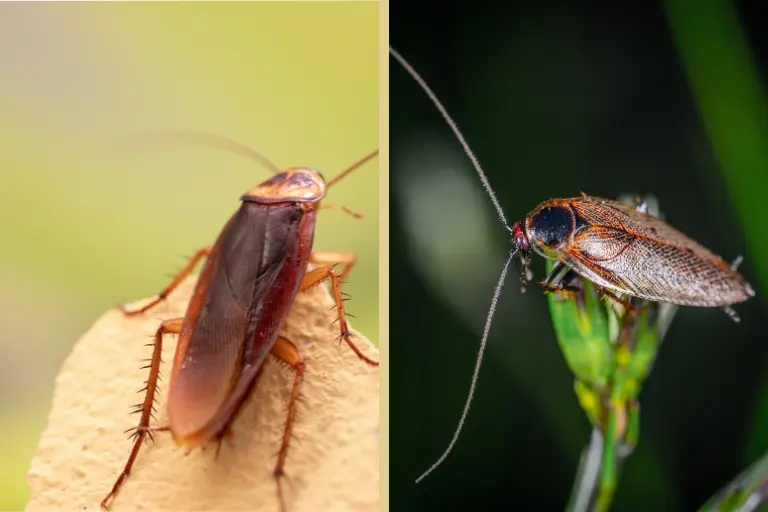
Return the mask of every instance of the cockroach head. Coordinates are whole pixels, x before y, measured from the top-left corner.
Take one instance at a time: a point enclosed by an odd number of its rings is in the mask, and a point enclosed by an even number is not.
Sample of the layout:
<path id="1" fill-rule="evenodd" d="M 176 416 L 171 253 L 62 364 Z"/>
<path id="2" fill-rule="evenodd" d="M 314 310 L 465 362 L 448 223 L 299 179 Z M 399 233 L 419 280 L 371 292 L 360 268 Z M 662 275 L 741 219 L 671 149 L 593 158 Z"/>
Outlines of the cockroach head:
<path id="1" fill-rule="evenodd" d="M 530 265 L 530 260 L 531 244 L 521 222 L 517 222 L 513 225 L 512 232 L 512 243 L 514 246 L 510 254 L 510 259 L 519 253 L 521 260 L 521 291 L 525 292 L 528 282 L 531 278 Z"/>
<path id="2" fill-rule="evenodd" d="M 516 252 L 520 252 L 524 254 L 530 250 L 530 243 L 521 222 L 517 222 L 513 225 L 512 234 L 512 242 L 516 248 Z"/>
<path id="3" fill-rule="evenodd" d="M 294 202 L 317 203 L 326 195 L 327 187 L 325 179 L 319 171 L 309 168 L 294 168 L 282 171 L 247 192 L 243 196 L 241 200 L 260 203 L 271 203 Z"/>

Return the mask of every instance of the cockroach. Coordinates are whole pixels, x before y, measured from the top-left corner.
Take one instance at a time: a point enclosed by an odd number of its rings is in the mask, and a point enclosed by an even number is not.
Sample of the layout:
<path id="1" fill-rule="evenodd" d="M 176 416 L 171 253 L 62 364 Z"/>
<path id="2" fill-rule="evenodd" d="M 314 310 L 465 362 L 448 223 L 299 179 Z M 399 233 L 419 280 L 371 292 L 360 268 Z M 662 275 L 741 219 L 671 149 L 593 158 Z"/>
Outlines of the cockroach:
<path id="1" fill-rule="evenodd" d="M 269 355 L 291 367 L 295 374 L 281 446 L 274 471 L 281 507 L 283 502 L 280 484 L 296 415 L 297 402 L 305 370 L 305 363 L 297 345 L 282 335 L 281 331 L 296 295 L 326 281 L 330 281 L 341 339 L 367 364 L 377 367 L 379 363 L 365 356 L 354 344 L 347 323 L 341 283 L 356 261 L 354 254 L 340 252 L 312 253 L 317 210 L 333 206 L 320 204 L 328 188 L 376 156 L 376 150 L 326 182 L 320 172 L 311 168 L 292 168 L 280 171 L 241 196 L 241 205 L 227 223 L 213 245 L 198 251 L 168 286 L 146 305 L 132 309 L 120 306 L 127 316 L 144 313 L 165 299 L 201 260 L 205 260 L 184 317 L 162 321 L 155 334 L 144 399 L 135 409 L 141 414 L 138 426 L 132 429 L 133 446 L 126 465 L 100 506 L 107 509 L 129 475 L 143 441 L 157 431 L 169 431 L 175 442 L 190 449 L 209 441 L 221 441 L 254 387 Z M 179 335 L 172 368 L 167 407 L 168 426 L 150 427 L 159 376 L 163 336 L 171 333 Z M 218 136 L 191 132 L 175 137 L 176 141 L 197 142 L 247 156 L 263 164 L 269 161 L 248 147 Z M 309 262 L 317 267 L 308 271 Z"/>
<path id="2" fill-rule="evenodd" d="M 742 302 L 754 296 L 754 290 L 737 271 L 741 256 L 729 266 L 723 259 L 663 221 L 632 205 L 583 194 L 579 197 L 552 199 L 540 203 L 523 221 L 510 226 L 483 170 L 455 122 L 423 78 L 397 51 L 390 47 L 390 53 L 418 84 L 430 99 L 454 133 L 474 167 L 502 223 L 511 236 L 512 247 L 495 289 L 487 317 L 467 401 L 457 428 L 448 447 L 439 459 L 417 479 L 417 484 L 442 463 L 453 448 L 466 418 L 474 393 L 490 326 L 510 262 L 518 254 L 521 260 L 521 290 L 526 291 L 530 273 L 530 257 L 532 252 L 555 261 L 552 271 L 541 284 L 549 291 L 567 291 L 570 283 L 577 278 L 591 280 L 604 295 L 624 303 L 619 295 L 683 306 L 722 307 L 734 321 L 739 319 L 731 305 Z"/>
<path id="3" fill-rule="evenodd" d="M 543 283 L 549 290 L 563 290 L 576 275 L 587 279 L 603 290 L 648 300 L 682 306 L 723 307 L 734 320 L 739 320 L 730 306 L 754 296 L 754 290 L 735 269 L 740 258 L 732 265 L 658 218 L 622 202 L 583 195 L 579 197 L 549 200 L 540 204 L 521 222 L 516 222 L 513 227 L 514 253 L 520 252 L 524 267 L 528 265 L 530 250 L 557 262 Z M 524 287 L 527 271 L 522 273 Z"/>

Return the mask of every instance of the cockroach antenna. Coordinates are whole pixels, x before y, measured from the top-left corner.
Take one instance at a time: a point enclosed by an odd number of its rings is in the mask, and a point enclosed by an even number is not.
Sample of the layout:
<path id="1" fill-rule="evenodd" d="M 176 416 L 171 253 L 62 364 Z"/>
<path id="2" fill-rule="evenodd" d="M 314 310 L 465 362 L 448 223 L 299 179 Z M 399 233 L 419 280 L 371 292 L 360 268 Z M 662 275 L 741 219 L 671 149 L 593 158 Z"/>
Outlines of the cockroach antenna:
<path id="1" fill-rule="evenodd" d="M 436 469 L 448 456 L 452 450 L 462 430 L 472 402 L 487 342 L 488 335 L 500 294 L 505 281 L 509 265 L 521 248 L 517 243 L 510 252 L 496 286 L 486 320 L 467 399 L 459 422 L 450 443 L 438 460 L 414 482 L 418 483 Z M 502 209 L 478 160 L 467 143 L 457 125 L 435 94 L 420 75 L 415 70 L 399 53 L 390 46 L 389 50 L 392 55 L 413 78 L 424 91 L 436 107 L 452 130 L 462 146 L 466 154 L 471 161 L 504 226 L 509 232 L 513 233 L 506 219 Z"/>
<path id="2" fill-rule="evenodd" d="M 438 460 L 428 469 L 415 480 L 417 484 L 438 467 L 448 456 L 452 450 L 460 434 L 469 411 L 470 406 L 473 399 L 476 386 L 490 328 L 500 294 L 505 281 L 509 265 L 512 260 L 518 251 L 518 248 L 513 248 L 510 253 L 500 276 L 494 292 L 491 304 L 487 316 L 473 374 L 467 399 L 460 419 L 454 434 L 448 446 Z"/>
<path id="3" fill-rule="evenodd" d="M 390 53 L 412 77 L 424 91 L 433 103 L 453 132 L 459 141 L 468 157 L 472 163 L 479 177 L 497 212 L 499 218 L 507 230 L 511 233 L 512 231 L 508 223 L 498 200 L 480 164 L 478 159 L 471 149 L 457 125 L 435 94 L 431 89 L 426 82 L 410 64 L 395 50 L 390 45 L 389 49 Z"/>
<path id="4" fill-rule="evenodd" d="M 135 133 L 128 137 L 127 143 L 120 144 L 121 149 L 151 148 L 149 147 L 162 148 L 189 147 L 219 150 L 229 153 L 239 155 L 256 162 L 276 173 L 280 173 L 282 169 L 265 156 L 248 146 L 227 137 L 203 131 L 185 130 L 145 133 Z"/>

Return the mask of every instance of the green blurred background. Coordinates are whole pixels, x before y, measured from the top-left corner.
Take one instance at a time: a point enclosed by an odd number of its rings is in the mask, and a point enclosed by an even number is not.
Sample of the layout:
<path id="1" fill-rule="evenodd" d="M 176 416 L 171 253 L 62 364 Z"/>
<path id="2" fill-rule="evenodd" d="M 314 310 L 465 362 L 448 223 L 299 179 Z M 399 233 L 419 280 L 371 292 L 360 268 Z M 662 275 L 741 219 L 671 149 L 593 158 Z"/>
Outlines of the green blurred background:
<path id="1" fill-rule="evenodd" d="M 538 1 L 467 3 L 401 0 L 390 3 L 390 43 L 423 74 L 452 113 L 483 165 L 510 222 L 520 220 L 542 200 L 586 193 L 612 198 L 626 192 L 655 194 L 668 222 L 729 260 L 744 254 L 741 270 L 757 291 L 757 298 L 736 307 L 743 322 L 736 324 L 717 309 L 680 308 L 643 390 L 640 445 L 625 466 L 613 509 L 621 511 L 693 511 L 768 448 L 768 343 L 764 294 L 768 289 L 768 112 L 765 93 L 768 52 L 765 3 L 673 0 L 655 3 Z M 582 449 L 589 441 L 590 425 L 574 394 L 573 379 L 556 342 L 545 297 L 537 284 L 520 294 L 517 262 L 513 265 L 497 311 L 472 410 L 454 451 L 439 469 L 416 486 L 413 481 L 437 459 L 449 443 L 464 404 L 491 295 L 511 244 L 465 154 L 426 96 L 394 60 L 390 58 L 391 258 L 390 501 L 394 510 L 564 510 Z M 536 281 L 543 279 L 544 262 L 539 257 L 532 262 Z"/>
<path id="2" fill-rule="evenodd" d="M 0 255 L 0 416 L 0 510 L 23 508 L 27 493 L 24 474 L 45 421 L 56 371 L 76 339 L 106 310 L 119 302 L 136 300 L 156 293 L 195 250 L 211 242 L 238 205 L 239 194 L 268 177 L 270 172 L 240 157 L 210 150 L 178 149 L 127 154 L 114 149 L 130 133 L 169 130 L 201 130 L 227 136 L 257 148 L 280 166 L 315 166 L 328 178 L 378 147 L 378 5 L 372 2 L 266 3 L 8 3 L 0 5 L 0 227 L 3 239 Z M 359 259 L 348 281 L 355 327 L 378 342 L 378 174 L 376 160 L 329 190 L 328 200 L 364 214 L 363 221 L 333 210 L 320 213 L 315 249 L 355 251 Z M 163 317 L 162 306 L 153 314 Z"/>

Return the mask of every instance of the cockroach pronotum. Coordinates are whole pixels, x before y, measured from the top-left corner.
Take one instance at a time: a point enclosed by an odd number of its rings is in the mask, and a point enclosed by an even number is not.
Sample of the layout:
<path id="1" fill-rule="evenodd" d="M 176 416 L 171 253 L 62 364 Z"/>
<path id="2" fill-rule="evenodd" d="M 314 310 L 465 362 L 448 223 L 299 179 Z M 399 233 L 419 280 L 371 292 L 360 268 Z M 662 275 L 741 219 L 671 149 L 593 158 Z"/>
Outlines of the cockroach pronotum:
<path id="1" fill-rule="evenodd" d="M 366 357 L 353 343 L 348 327 L 340 283 L 356 262 L 353 254 L 340 252 L 312 253 L 317 210 L 332 205 L 320 206 L 328 188 L 376 156 L 376 150 L 327 182 L 317 170 L 309 168 L 293 168 L 281 171 L 254 150 L 225 138 L 207 134 L 191 133 L 178 136 L 177 141 L 195 142 L 247 156 L 279 172 L 242 195 L 240 207 L 229 220 L 213 245 L 198 251 L 171 283 L 146 305 L 135 309 L 121 308 L 126 315 L 140 315 L 165 299 L 201 260 L 205 260 L 184 317 L 162 321 L 155 334 L 144 401 L 136 407 L 141 416 L 138 426 L 132 429 L 133 447 L 126 464 L 111 490 L 101 503 L 102 508 L 108 507 L 129 475 L 143 441 L 157 431 L 169 431 L 176 443 L 191 449 L 211 440 L 221 441 L 255 385 L 269 354 L 296 370 L 282 440 L 275 471 L 279 500 L 283 503 L 280 483 L 291 437 L 305 364 L 297 346 L 280 333 L 296 294 L 330 280 L 341 339 L 367 364 L 378 367 L 378 362 Z M 168 394 L 168 426 L 150 427 L 160 368 L 163 336 L 170 333 L 179 334 Z M 317 266 L 307 271 L 309 263 Z"/>
<path id="2" fill-rule="evenodd" d="M 426 82 L 400 54 L 390 46 L 390 53 L 418 84 L 427 95 L 448 124 L 472 163 L 504 226 L 511 235 L 512 247 L 494 292 L 486 321 L 467 401 L 453 438 L 440 458 L 417 479 L 417 484 L 442 463 L 455 445 L 471 404 L 491 322 L 511 260 L 518 254 L 522 262 L 521 287 L 524 292 L 529 278 L 530 253 L 534 252 L 556 262 L 551 272 L 542 283 L 547 290 L 566 291 L 573 279 L 582 278 L 592 281 L 603 294 L 619 301 L 619 295 L 683 306 L 720 307 L 735 321 L 739 319 L 731 305 L 745 301 L 754 295 L 753 289 L 736 270 L 741 257 L 729 265 L 724 260 L 663 221 L 638 208 L 617 201 L 588 196 L 549 200 L 541 203 L 522 221 L 510 226 L 481 166 L 455 122 Z"/>

